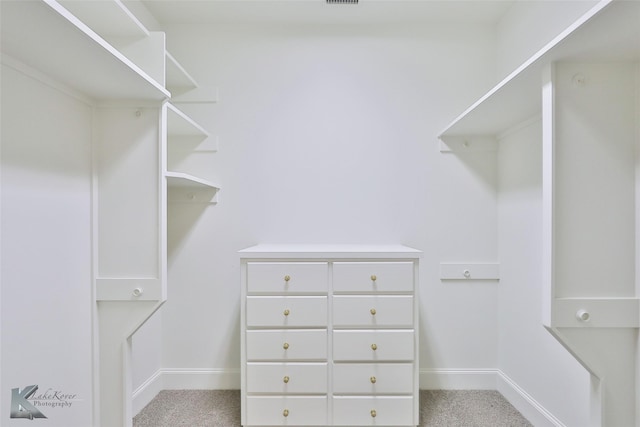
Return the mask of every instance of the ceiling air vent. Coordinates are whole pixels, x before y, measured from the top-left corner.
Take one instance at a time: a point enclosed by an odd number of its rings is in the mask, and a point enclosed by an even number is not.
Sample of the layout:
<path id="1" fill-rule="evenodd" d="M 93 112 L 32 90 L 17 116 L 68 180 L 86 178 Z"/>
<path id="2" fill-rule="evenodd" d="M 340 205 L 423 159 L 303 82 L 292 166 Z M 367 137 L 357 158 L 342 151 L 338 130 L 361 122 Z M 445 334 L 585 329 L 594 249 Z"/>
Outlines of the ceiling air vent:
<path id="1" fill-rule="evenodd" d="M 329 4 L 358 4 L 358 0 L 326 0 L 326 3 Z"/>

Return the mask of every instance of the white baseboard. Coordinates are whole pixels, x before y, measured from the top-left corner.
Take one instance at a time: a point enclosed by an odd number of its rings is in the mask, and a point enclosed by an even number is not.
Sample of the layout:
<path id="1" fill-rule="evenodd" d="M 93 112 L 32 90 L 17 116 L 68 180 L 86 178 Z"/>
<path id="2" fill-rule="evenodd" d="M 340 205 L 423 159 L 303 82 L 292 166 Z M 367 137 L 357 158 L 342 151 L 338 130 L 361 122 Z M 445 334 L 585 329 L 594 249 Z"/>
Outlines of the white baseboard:
<path id="1" fill-rule="evenodd" d="M 164 389 L 169 390 L 191 389 L 196 390 L 223 390 L 240 389 L 240 369 L 162 369 Z"/>
<path id="2" fill-rule="evenodd" d="M 567 427 L 554 416 L 503 372 L 498 369 L 477 369 L 473 370 L 459 369 L 442 369 L 430 370 L 420 370 L 420 389 L 429 390 L 497 390 L 521 413 L 534 425 L 538 427 Z"/>
<path id="3" fill-rule="evenodd" d="M 534 425 L 538 427 L 567 427 L 530 395 L 502 371 L 498 371 L 497 386 L 497 390 L 520 412 Z"/>
<path id="4" fill-rule="evenodd" d="M 426 390 L 454 390 L 458 389 L 481 390 L 496 390 L 497 386 L 497 374 L 498 370 L 494 369 L 424 369 L 420 371 L 419 388 Z"/>
<path id="5" fill-rule="evenodd" d="M 161 390 L 219 390 L 240 389 L 240 369 L 161 369 L 156 372 L 146 381 L 133 392 L 132 412 L 134 416 L 138 414 Z"/>
<path id="6" fill-rule="evenodd" d="M 163 388 L 162 371 L 158 370 L 132 393 L 132 412 L 135 417 Z"/>

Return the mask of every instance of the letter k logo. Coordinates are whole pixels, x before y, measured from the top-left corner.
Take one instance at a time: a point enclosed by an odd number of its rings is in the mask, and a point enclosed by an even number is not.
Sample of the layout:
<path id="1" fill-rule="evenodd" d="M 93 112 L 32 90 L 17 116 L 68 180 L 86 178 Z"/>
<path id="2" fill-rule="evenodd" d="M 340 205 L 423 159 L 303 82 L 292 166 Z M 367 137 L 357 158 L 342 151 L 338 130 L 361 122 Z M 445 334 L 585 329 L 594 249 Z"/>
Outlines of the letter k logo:
<path id="1" fill-rule="evenodd" d="M 31 385 L 26 387 L 21 391 L 17 388 L 12 389 L 12 396 L 11 403 L 10 418 L 27 418 L 32 420 L 35 418 L 48 418 L 27 400 L 30 397 L 37 391 L 38 387 L 37 385 Z"/>

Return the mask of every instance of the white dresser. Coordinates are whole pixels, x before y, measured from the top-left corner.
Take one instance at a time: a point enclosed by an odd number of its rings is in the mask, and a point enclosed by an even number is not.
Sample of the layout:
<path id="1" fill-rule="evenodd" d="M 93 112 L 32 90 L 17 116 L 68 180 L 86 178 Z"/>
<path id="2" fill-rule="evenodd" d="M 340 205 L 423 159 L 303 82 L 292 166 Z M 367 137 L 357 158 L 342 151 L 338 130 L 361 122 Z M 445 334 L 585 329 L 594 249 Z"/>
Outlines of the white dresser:
<path id="1" fill-rule="evenodd" d="M 240 251 L 242 287 L 241 322 L 242 426 L 416 426 L 418 422 L 418 263 L 421 251 L 400 245 L 259 245 Z"/>

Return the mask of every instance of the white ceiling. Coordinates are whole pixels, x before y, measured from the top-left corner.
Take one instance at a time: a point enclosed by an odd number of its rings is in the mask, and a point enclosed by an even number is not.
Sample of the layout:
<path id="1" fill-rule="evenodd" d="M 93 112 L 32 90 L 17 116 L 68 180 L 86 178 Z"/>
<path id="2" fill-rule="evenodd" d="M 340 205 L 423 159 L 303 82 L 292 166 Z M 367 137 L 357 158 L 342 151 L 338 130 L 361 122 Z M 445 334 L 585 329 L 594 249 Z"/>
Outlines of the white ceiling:
<path id="1" fill-rule="evenodd" d="M 362 24 L 401 23 L 477 23 L 488 24 L 498 22 L 508 9 L 516 0 L 360 0 L 358 5 L 344 4 L 326 4 L 325 0 L 142 0 L 142 2 L 161 24 L 186 23 L 283 23 L 308 24 L 313 23 L 328 24 L 339 23 Z"/>

